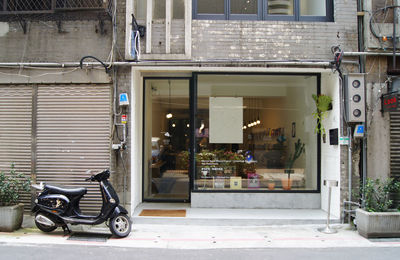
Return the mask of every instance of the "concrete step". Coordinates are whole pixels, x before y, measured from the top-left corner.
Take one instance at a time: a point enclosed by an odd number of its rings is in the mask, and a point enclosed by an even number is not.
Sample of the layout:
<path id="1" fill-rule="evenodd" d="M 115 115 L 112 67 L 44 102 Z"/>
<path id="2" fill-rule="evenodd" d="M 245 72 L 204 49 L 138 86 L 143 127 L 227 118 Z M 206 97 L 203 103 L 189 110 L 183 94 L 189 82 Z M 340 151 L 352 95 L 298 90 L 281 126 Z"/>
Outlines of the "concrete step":
<path id="1" fill-rule="evenodd" d="M 325 224 L 327 220 L 327 213 L 319 209 L 231 209 L 209 208 L 191 208 L 190 204 L 148 203 L 142 203 L 135 210 L 132 219 L 134 224 L 186 225 L 201 225 L 224 226 L 257 226 L 280 225 L 297 225 L 320 224 Z M 139 216 L 143 209 L 186 209 L 186 217 L 168 217 L 146 216 Z M 335 224 L 340 223 L 340 219 L 331 215 L 330 223 Z"/>

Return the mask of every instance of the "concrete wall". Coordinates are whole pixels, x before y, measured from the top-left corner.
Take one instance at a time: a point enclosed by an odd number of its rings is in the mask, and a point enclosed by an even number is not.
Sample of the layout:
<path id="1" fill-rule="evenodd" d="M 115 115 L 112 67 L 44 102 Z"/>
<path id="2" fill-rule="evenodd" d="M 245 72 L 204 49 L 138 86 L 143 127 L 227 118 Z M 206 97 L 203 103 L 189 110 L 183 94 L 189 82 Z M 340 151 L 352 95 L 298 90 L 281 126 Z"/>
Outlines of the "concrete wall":
<path id="1" fill-rule="evenodd" d="M 331 192 L 331 214 L 337 217 L 340 217 L 340 200 L 341 192 L 340 188 L 341 182 L 340 178 L 342 173 L 340 168 L 341 156 L 340 157 L 341 152 L 340 145 L 330 145 L 329 136 L 329 130 L 332 129 L 338 128 L 340 136 L 341 120 L 341 107 L 339 77 L 337 73 L 327 73 L 321 75 L 321 94 L 332 96 L 332 110 L 327 112 L 327 117 L 322 121 L 326 131 L 326 143 L 321 142 L 321 208 L 326 211 L 328 210 L 328 196 L 329 188 L 324 185 L 324 180 L 333 180 L 338 181 L 338 187 L 332 187 Z"/>
<path id="2" fill-rule="evenodd" d="M 62 32 L 58 31 L 56 22 L 46 21 L 41 21 L 31 22 L 27 21 L 27 32 L 25 35 L 22 28 L 18 22 L 6 23 L 0 22 L 0 43 L 1 49 L 0 62 L 79 62 L 82 57 L 88 55 L 94 56 L 102 60 L 106 60 L 111 49 L 112 30 L 110 21 L 105 21 L 105 28 L 106 32 L 103 36 L 100 32 L 98 21 L 66 21 L 62 23 Z"/>
<path id="3" fill-rule="evenodd" d="M 387 57 L 367 57 L 366 68 L 367 73 L 366 77 L 367 109 L 367 129 L 368 133 L 367 162 L 367 176 L 374 179 L 379 178 L 386 178 L 390 176 L 390 120 L 388 111 L 382 114 L 380 111 L 381 105 L 380 96 L 388 91 L 385 82 L 387 79 L 386 71 L 387 71 Z"/>

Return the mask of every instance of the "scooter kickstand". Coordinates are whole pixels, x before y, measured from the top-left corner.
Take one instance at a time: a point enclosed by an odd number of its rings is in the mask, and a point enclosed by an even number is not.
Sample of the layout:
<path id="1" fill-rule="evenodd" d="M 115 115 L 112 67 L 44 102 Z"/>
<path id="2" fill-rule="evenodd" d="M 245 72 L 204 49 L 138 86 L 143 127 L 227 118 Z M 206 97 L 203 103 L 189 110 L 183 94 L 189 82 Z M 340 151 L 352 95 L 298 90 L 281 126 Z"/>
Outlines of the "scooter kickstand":
<path id="1" fill-rule="evenodd" d="M 62 227 L 64 232 L 64 236 L 68 236 L 67 235 L 72 233 L 68 226 L 69 225 L 65 225 L 63 226 Z"/>

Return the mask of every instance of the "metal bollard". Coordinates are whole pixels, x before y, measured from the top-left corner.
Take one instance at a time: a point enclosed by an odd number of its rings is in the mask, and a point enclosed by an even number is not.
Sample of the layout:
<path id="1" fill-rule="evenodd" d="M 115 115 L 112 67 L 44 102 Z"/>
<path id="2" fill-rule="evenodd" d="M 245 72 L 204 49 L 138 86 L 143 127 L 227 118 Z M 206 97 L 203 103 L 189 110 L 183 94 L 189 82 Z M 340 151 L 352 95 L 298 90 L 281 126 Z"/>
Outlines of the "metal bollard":
<path id="1" fill-rule="evenodd" d="M 330 234 L 331 234 L 339 232 L 337 230 L 330 227 L 330 214 L 331 196 L 331 188 L 333 187 L 337 187 L 338 185 L 338 181 L 334 180 L 324 180 L 324 185 L 328 187 L 329 191 L 328 192 L 328 204 L 327 221 L 326 226 L 322 228 L 320 228 L 317 230 L 323 233 Z"/>

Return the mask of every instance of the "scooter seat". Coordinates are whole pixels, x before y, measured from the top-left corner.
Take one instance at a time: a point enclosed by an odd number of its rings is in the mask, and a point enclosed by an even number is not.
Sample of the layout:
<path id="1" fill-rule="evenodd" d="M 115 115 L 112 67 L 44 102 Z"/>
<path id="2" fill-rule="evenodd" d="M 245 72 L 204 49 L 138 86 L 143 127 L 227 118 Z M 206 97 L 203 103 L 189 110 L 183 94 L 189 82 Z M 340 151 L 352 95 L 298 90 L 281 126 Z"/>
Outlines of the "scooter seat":
<path id="1" fill-rule="evenodd" d="M 83 195 L 87 193 L 87 188 L 63 188 L 55 186 L 47 185 L 46 184 L 45 188 L 49 189 L 51 193 L 57 193 L 65 195 L 75 196 L 79 196 Z"/>

